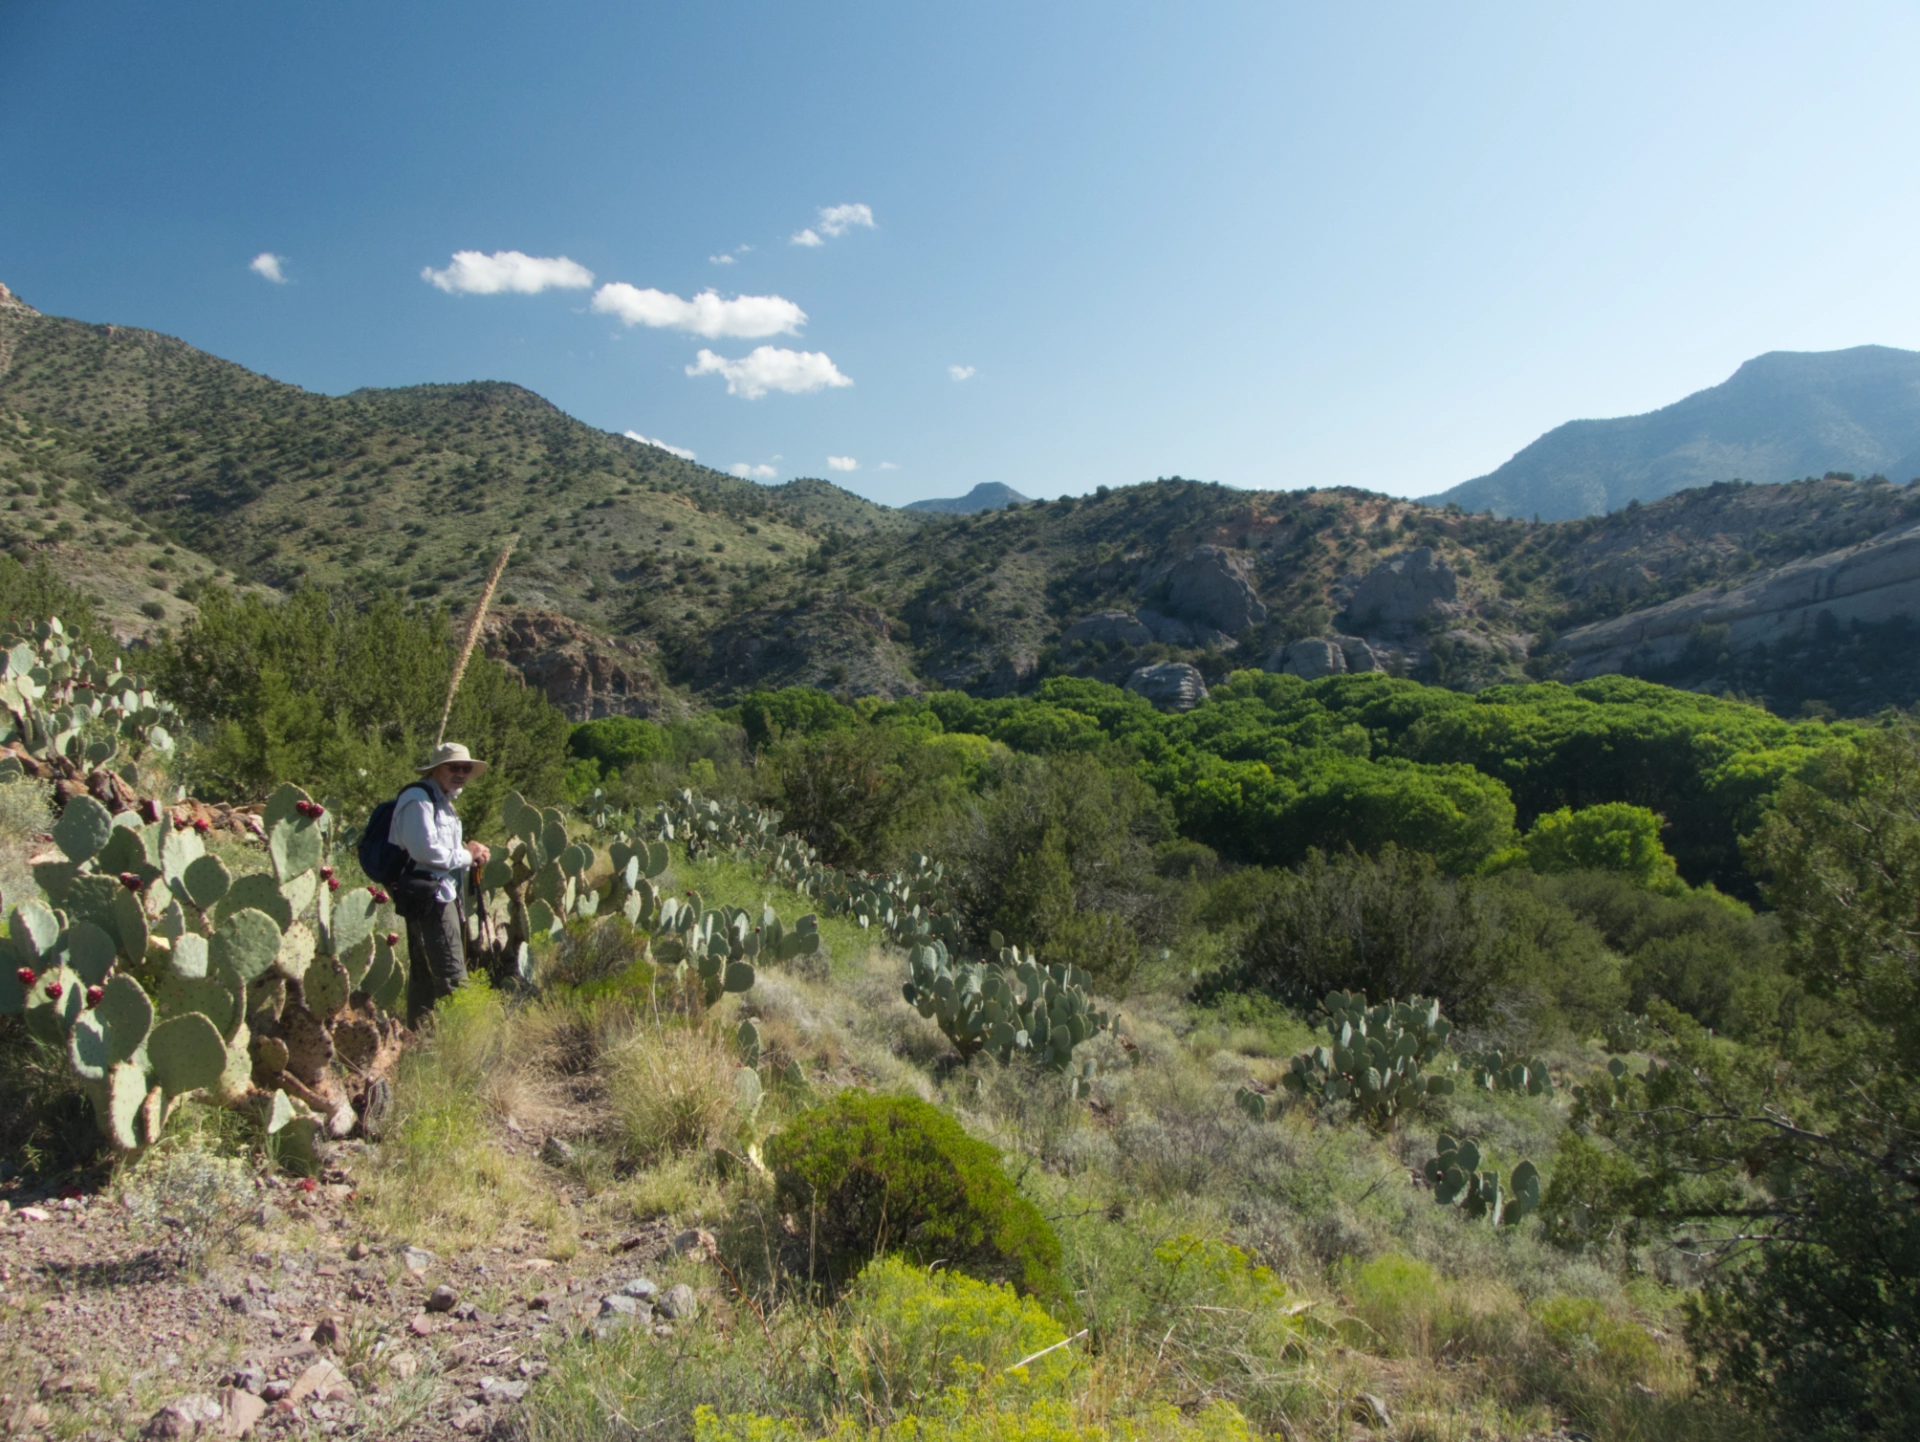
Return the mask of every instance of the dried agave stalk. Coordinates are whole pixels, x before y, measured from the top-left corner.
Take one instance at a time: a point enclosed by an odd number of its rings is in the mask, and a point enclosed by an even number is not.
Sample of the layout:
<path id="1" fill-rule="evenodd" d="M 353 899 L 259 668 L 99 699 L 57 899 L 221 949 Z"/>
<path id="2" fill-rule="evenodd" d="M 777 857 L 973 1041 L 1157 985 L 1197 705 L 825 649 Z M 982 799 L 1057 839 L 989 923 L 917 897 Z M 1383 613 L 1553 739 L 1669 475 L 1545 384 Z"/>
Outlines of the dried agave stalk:
<path id="1" fill-rule="evenodd" d="M 437 748 L 443 741 L 455 697 L 474 649 L 478 641 L 486 614 L 518 540 L 517 533 L 510 537 L 493 566 L 470 619 L 453 671 L 434 743 Z"/>

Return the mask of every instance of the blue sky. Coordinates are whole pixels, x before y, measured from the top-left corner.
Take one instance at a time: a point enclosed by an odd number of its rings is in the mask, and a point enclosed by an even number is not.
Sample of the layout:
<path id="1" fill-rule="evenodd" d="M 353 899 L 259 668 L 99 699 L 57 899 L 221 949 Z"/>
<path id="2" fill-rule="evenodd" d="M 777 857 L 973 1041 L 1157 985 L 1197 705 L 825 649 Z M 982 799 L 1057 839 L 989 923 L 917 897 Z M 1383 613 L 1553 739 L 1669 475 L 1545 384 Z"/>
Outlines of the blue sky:
<path id="1" fill-rule="evenodd" d="M 1918 11 L 1910 5 L 1311 6 L 1284 4 L 462 4 L 0 3 L 0 278 L 43 311 L 153 328 L 316 391 L 493 377 L 525 384 L 592 425 L 647 435 L 769 479 L 821 474 L 890 504 L 1000 480 L 1039 497 L 1178 474 L 1262 489 L 1344 484 L 1422 495 L 1485 472 L 1561 420 L 1644 411 L 1719 381 L 1754 353 L 1878 343 L 1920 349 Z"/>

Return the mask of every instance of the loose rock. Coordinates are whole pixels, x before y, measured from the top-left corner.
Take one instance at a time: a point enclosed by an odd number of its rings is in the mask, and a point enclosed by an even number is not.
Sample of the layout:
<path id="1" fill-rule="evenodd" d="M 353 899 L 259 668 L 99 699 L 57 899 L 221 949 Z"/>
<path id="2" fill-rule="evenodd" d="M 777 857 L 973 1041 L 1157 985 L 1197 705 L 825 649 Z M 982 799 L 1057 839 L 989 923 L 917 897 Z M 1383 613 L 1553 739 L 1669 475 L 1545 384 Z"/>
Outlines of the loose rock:
<path id="1" fill-rule="evenodd" d="M 564 1168 L 572 1165 L 577 1160 L 577 1154 L 574 1148 L 559 1137 L 549 1136 L 543 1144 L 540 1151 L 541 1160 L 557 1168 Z"/>
<path id="2" fill-rule="evenodd" d="M 669 1288 L 659 1302 L 659 1312 L 667 1319 L 677 1321 L 691 1321 L 697 1317 L 698 1309 L 694 1293 L 689 1285 L 681 1283 Z"/>
<path id="3" fill-rule="evenodd" d="M 457 1294 L 452 1287 L 442 1284 L 434 1289 L 426 1301 L 425 1310 L 430 1313 L 445 1313 L 453 1310 L 458 1300 Z"/>

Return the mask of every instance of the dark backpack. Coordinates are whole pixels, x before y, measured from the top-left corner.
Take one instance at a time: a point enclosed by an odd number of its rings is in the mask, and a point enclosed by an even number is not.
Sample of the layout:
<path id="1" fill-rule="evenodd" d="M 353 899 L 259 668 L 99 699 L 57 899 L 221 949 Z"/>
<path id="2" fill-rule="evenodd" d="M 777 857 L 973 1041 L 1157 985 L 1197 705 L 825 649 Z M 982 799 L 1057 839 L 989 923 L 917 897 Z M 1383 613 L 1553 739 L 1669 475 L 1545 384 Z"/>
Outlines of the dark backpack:
<path id="1" fill-rule="evenodd" d="M 389 839 L 393 818 L 400 800 L 411 790 L 422 790 L 431 800 L 431 793 L 419 782 L 403 788 L 393 799 L 381 803 L 372 813 L 358 843 L 358 859 L 362 870 L 370 881 L 391 888 L 397 887 L 418 870 L 409 852 Z"/>

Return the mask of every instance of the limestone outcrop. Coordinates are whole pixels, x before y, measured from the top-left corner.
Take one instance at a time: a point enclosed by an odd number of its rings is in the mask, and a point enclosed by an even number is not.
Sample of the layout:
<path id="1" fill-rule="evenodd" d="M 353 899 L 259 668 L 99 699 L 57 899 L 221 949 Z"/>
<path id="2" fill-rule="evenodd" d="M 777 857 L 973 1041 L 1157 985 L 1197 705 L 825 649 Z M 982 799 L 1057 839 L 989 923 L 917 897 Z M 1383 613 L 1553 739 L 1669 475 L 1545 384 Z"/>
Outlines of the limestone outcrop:
<path id="1" fill-rule="evenodd" d="M 1457 614 L 1457 575 L 1445 561 L 1438 558 L 1430 547 L 1422 546 L 1394 556 L 1379 565 L 1354 587 L 1347 612 L 1359 624 L 1409 625 L 1425 620 L 1434 620 Z"/>
<path id="2" fill-rule="evenodd" d="M 1361 637 L 1336 635 L 1327 637 L 1296 640 L 1272 653 L 1264 664 L 1264 670 L 1313 679 L 1324 675 L 1383 671 L 1387 669 L 1386 657 Z"/>
<path id="3" fill-rule="evenodd" d="M 1109 610 L 1090 614 L 1075 622 L 1062 633 L 1060 644 L 1064 647 L 1086 647 L 1097 643 L 1111 646 L 1144 646 L 1155 639 L 1150 628 L 1132 613 L 1125 611 Z"/>
<path id="4" fill-rule="evenodd" d="M 600 636 L 583 624 L 557 613 L 537 611 L 491 613 L 484 624 L 481 644 L 486 655 L 509 666 L 529 684 L 537 687 L 575 723 L 610 716 L 653 716 L 661 712 L 661 689 L 653 668 L 651 648 L 627 638 Z"/>
<path id="5" fill-rule="evenodd" d="M 1826 615 L 1836 624 L 1884 622 L 1898 617 L 1920 617 L 1920 526 L 1894 531 L 1850 547 L 1793 562 L 1738 587 L 1709 587 L 1641 611 L 1568 631 L 1551 649 L 1568 657 L 1566 679 L 1574 680 L 1626 670 L 1641 671 L 1676 662 L 1703 627 L 1726 627 L 1721 649 L 1738 653 L 1760 645 L 1810 640 Z"/>
<path id="6" fill-rule="evenodd" d="M 1141 695 L 1159 710 L 1179 712 L 1190 710 L 1207 697 L 1208 692 L 1200 673 L 1195 667 L 1183 663 L 1169 662 L 1137 669 L 1127 678 L 1126 689 Z"/>
<path id="7" fill-rule="evenodd" d="M 1155 591 L 1164 596 L 1163 610 L 1174 619 L 1197 623 L 1231 637 L 1267 620 L 1268 611 L 1254 587 L 1247 559 L 1223 547 L 1204 543 L 1195 547 L 1188 556 L 1142 580 L 1142 591 Z M 1144 613 L 1141 619 L 1151 626 Z"/>

